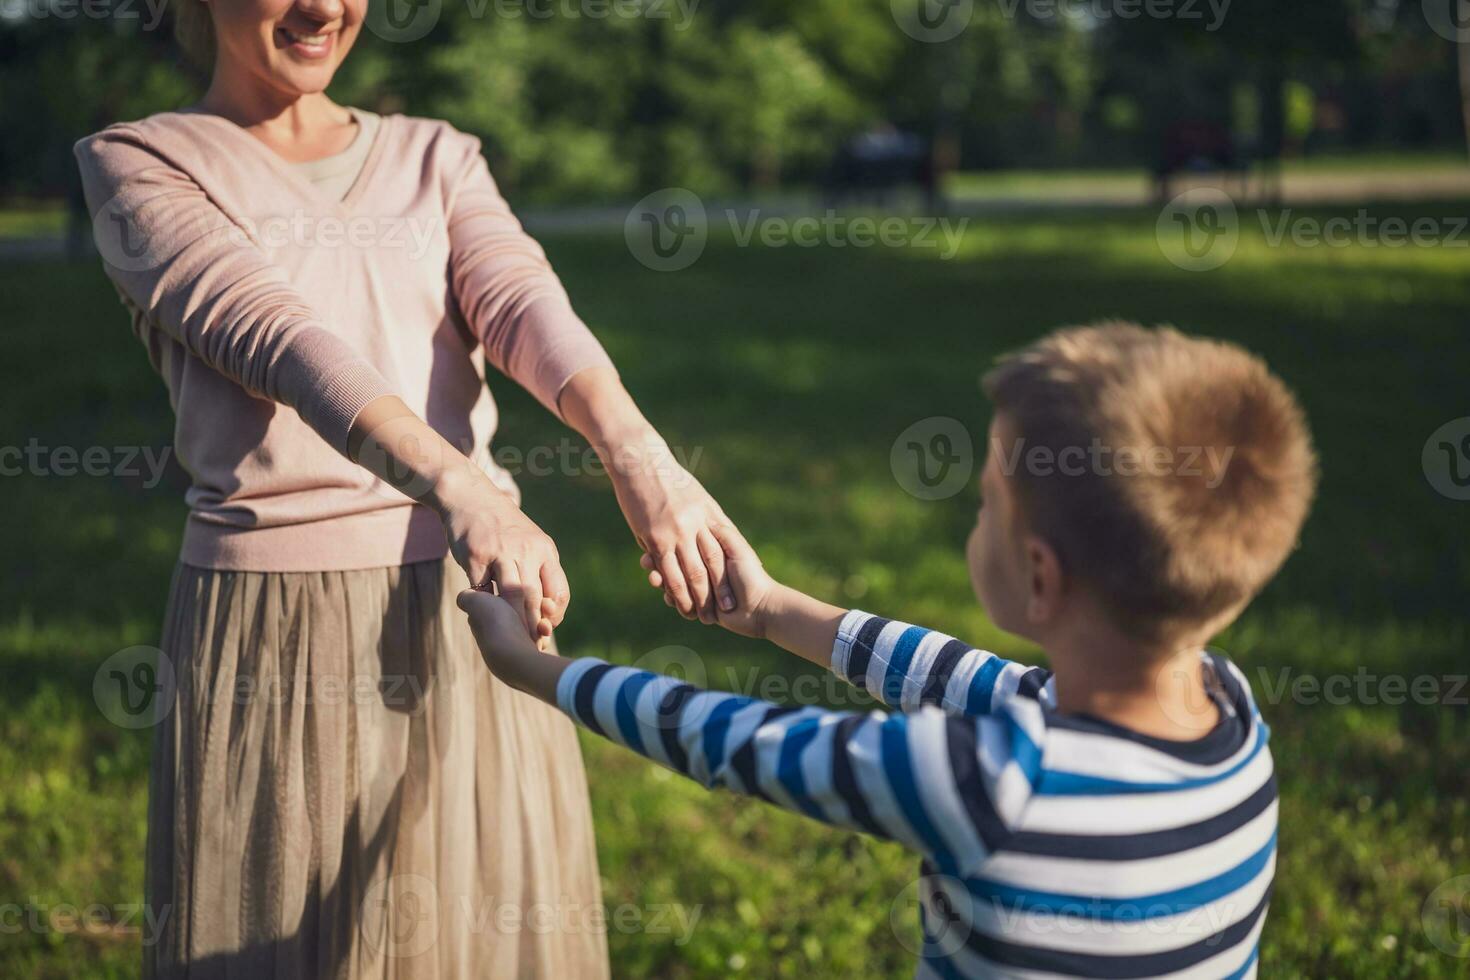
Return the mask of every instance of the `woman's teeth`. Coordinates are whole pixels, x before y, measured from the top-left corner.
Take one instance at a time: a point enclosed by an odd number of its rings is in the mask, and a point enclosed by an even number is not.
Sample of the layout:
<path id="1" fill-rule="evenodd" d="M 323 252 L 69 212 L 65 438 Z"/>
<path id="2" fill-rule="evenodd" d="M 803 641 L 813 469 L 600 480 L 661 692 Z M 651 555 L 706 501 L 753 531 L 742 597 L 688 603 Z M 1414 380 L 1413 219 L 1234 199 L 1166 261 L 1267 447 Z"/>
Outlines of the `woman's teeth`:
<path id="1" fill-rule="evenodd" d="M 327 33 L 311 34 L 302 34 L 285 29 L 281 29 L 291 43 L 314 49 L 324 49 L 331 39 L 331 35 Z"/>

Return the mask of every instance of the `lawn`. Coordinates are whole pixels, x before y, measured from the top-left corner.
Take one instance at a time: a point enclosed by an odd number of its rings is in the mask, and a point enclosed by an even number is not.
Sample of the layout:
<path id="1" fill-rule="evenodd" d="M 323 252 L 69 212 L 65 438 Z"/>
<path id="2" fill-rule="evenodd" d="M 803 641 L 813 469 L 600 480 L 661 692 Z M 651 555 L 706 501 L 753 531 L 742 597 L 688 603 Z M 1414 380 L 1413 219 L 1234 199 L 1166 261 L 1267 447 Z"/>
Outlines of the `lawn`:
<path id="1" fill-rule="evenodd" d="M 563 234 L 545 240 L 580 309 L 606 343 L 632 390 L 780 576 L 817 594 L 932 625 L 1025 660 L 1038 653 L 995 631 L 971 598 L 960 550 L 977 502 L 973 488 L 936 502 L 906 494 L 889 465 L 897 434 L 929 416 L 955 417 L 981 442 L 988 414 L 976 381 L 994 356 L 1057 325 L 1116 315 L 1234 339 L 1263 354 L 1299 392 L 1314 426 L 1325 473 L 1320 502 L 1287 569 L 1219 644 L 1247 670 L 1271 726 L 1282 795 L 1279 878 L 1262 950 L 1263 977 L 1465 977 L 1470 961 L 1432 943 L 1420 915 L 1438 885 L 1470 870 L 1470 691 L 1454 684 L 1466 671 L 1470 506 L 1436 493 L 1420 465 L 1425 439 L 1444 422 L 1470 414 L 1470 248 L 1270 246 L 1256 221 L 1243 221 L 1239 250 L 1221 270 L 1193 274 L 1167 263 L 1156 244 L 1153 211 L 1006 216 L 973 223 L 949 262 L 930 249 L 740 247 L 721 229 L 691 269 L 658 274 L 635 263 L 618 233 Z M 0 911 L 0 976 L 134 977 L 141 935 L 129 907 L 140 901 L 148 735 L 109 724 L 93 701 L 93 675 L 105 657 L 134 644 L 155 644 L 184 512 L 180 476 L 106 478 L 49 473 L 0 478 Z M 616 977 L 910 977 L 915 862 L 899 849 L 693 786 L 591 737 L 585 739 L 608 909 L 679 906 L 693 929 L 610 928 Z M 170 408 L 99 267 L 35 261 L 2 268 L 0 446 L 163 447 L 171 440 Z M 522 476 L 528 511 L 559 541 L 575 593 L 562 648 L 631 662 L 670 645 L 695 650 L 713 684 L 761 693 L 755 679 L 799 676 L 800 668 L 768 648 L 679 620 L 648 591 L 607 483 L 594 475 Z M 563 430 L 524 394 L 492 378 L 504 411 L 500 446 L 558 445 Z M 1347 699 L 1291 695 L 1290 681 L 1364 676 Z M 1372 209 L 1374 215 L 1443 218 L 1466 212 L 1461 202 Z M 1432 683 L 1437 696 L 1390 704 L 1387 678 Z M 1446 947 L 1457 935 L 1431 915 L 1433 937 Z M 84 929 L 67 916 L 98 905 Z"/>

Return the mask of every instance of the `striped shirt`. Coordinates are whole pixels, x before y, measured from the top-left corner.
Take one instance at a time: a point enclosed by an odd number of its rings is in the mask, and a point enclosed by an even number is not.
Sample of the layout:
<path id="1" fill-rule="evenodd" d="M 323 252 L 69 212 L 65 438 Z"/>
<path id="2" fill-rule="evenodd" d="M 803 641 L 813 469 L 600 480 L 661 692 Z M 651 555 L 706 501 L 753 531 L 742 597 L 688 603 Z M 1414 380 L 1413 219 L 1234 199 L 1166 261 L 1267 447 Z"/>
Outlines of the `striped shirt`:
<path id="1" fill-rule="evenodd" d="M 825 822 L 900 841 L 923 856 L 920 898 L 923 941 L 918 977 L 1253 977 L 1275 867 L 1277 800 L 1268 735 L 1243 675 L 1224 657 L 1202 652 L 1209 695 L 1220 709 L 1221 723 L 1191 743 L 1156 739 L 1098 719 L 1058 714 L 1050 672 L 1008 661 L 934 631 L 853 611 L 842 619 L 832 655 L 831 670 L 896 710 L 861 713 L 777 705 L 752 698 L 703 690 L 668 677 L 586 658 L 573 662 L 558 683 L 558 703 L 576 722 L 705 785 L 746 793 Z"/>

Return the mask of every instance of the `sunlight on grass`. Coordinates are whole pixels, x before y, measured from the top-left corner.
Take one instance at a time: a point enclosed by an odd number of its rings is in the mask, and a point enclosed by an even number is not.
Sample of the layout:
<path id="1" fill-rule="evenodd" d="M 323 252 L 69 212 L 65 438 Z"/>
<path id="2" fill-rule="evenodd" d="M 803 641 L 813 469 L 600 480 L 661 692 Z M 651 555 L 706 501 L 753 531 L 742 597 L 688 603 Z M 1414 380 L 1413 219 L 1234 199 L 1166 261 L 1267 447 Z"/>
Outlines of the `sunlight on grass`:
<path id="1" fill-rule="evenodd" d="M 1292 686 L 1300 677 L 1450 677 L 1463 672 L 1470 573 L 1462 505 L 1434 494 L 1419 467 L 1423 440 L 1444 421 L 1464 415 L 1470 288 L 1462 251 L 1271 247 L 1247 224 L 1236 254 L 1222 269 L 1198 274 L 1171 266 L 1157 245 L 1154 210 L 1098 213 L 999 216 L 971 222 L 954 260 L 920 249 L 743 249 L 719 234 L 692 269 L 670 276 L 639 267 L 617 233 L 552 236 L 545 242 L 579 309 L 606 342 L 630 387 L 672 444 L 700 453 L 694 468 L 780 577 L 833 600 L 922 622 L 1033 663 L 1040 652 L 995 630 L 973 599 L 961 551 L 978 503 L 972 480 L 950 498 L 924 502 L 904 492 L 890 467 L 890 448 L 909 424 L 937 415 L 958 419 L 981 454 L 988 415 L 977 380 L 996 356 L 1056 325 L 1118 315 L 1235 339 L 1264 354 L 1302 395 L 1322 455 L 1324 490 L 1298 552 L 1242 621 L 1218 639 L 1252 680 L 1272 730 L 1282 792 L 1281 866 L 1262 953 L 1263 977 L 1462 977 L 1464 964 L 1429 944 L 1420 909 L 1437 883 L 1468 871 L 1470 721 L 1463 705 L 1310 700 Z M 121 904 L 140 897 L 149 735 L 110 726 L 92 701 L 92 673 L 111 652 L 156 640 L 184 513 L 180 473 L 149 489 L 98 478 L 5 477 L 5 603 L 0 609 L 0 898 L 8 902 Z M 709 794 L 593 737 L 584 737 L 607 905 L 677 905 L 699 918 L 689 932 L 610 931 L 616 977 L 911 977 L 912 908 L 900 900 L 918 867 L 900 848 L 825 828 L 747 800 Z M 12 368 L 0 397 L 1 445 L 167 444 L 173 433 L 167 400 L 99 270 L 45 262 L 0 270 L 10 310 L 0 355 Z M 678 620 L 648 590 L 606 480 L 589 475 L 523 478 L 527 511 L 558 539 L 574 591 L 561 649 L 630 664 L 669 644 L 694 650 L 713 684 L 742 689 L 770 678 L 824 677 L 763 645 Z M 137 976 L 138 935 L 81 936 L 46 930 L 0 937 L 0 974 L 26 977 Z M 493 375 L 505 445 L 556 445 L 566 432 L 525 394 Z M 1462 204 L 1373 209 L 1375 214 L 1452 215 Z M 820 686 L 821 697 L 864 711 L 860 697 Z"/>

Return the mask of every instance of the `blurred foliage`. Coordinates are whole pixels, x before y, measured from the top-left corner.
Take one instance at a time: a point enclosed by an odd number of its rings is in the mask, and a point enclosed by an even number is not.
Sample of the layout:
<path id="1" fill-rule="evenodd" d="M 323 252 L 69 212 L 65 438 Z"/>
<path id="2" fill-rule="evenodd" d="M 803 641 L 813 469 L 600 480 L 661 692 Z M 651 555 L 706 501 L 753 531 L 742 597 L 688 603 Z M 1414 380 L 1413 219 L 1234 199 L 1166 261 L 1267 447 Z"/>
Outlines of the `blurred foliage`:
<path id="1" fill-rule="evenodd" d="M 430 30 L 414 41 L 390 42 L 364 28 L 331 93 L 344 103 L 445 118 L 482 137 L 500 182 L 525 200 L 558 201 L 628 198 L 668 184 L 721 194 L 817 180 L 841 139 L 876 125 L 892 124 L 954 148 L 949 163 L 967 168 L 1138 164 L 1154 158 L 1162 128 L 1179 118 L 1224 118 L 1258 134 L 1258 146 L 1297 152 L 1317 146 L 1454 145 L 1460 138 L 1453 45 L 1432 31 L 1418 0 L 1321 0 L 1298 5 L 1265 0 L 1163 2 L 1176 17 L 1124 16 L 1126 0 L 975 0 L 965 30 L 940 44 L 917 41 L 899 26 L 906 8 L 948 9 L 934 0 L 422 0 L 440 11 Z M 108 123 L 186 104 L 197 97 L 203 78 L 176 50 L 162 0 L 15 0 L 0 17 L 0 104 L 0 194 L 54 197 L 73 191 L 72 141 Z"/>

